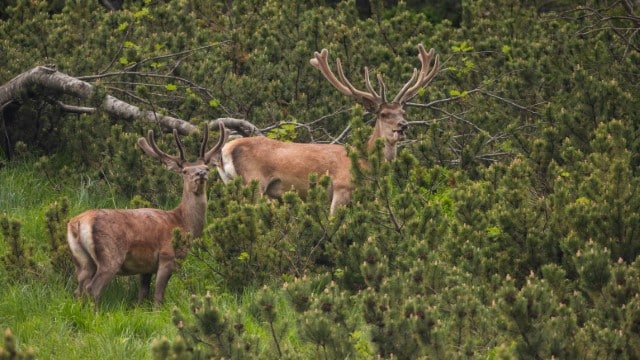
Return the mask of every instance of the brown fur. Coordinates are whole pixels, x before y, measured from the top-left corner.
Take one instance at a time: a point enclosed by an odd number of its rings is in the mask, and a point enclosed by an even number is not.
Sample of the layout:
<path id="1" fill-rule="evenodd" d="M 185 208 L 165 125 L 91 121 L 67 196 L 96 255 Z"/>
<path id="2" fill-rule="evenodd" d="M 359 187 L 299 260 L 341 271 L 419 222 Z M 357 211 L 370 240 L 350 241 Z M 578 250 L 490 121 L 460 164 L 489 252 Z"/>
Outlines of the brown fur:
<path id="1" fill-rule="evenodd" d="M 97 307 L 101 293 L 106 285 L 117 275 L 129 275 L 140 274 L 138 301 L 142 302 L 148 296 L 152 274 L 156 274 L 156 285 L 153 304 L 158 305 L 163 301 L 165 288 L 176 265 L 175 260 L 187 254 L 173 248 L 172 239 L 173 230 L 177 228 L 185 235 L 201 237 L 204 225 L 207 203 L 206 190 L 210 165 L 216 165 L 219 158 L 219 151 L 226 138 L 225 130 L 221 127 L 221 138 L 217 145 L 207 153 L 204 152 L 208 135 L 205 135 L 199 161 L 190 164 L 184 160 L 182 146 L 174 133 L 181 154 L 179 159 L 158 151 L 151 132 L 149 136 L 151 147 L 143 137 L 137 143 L 149 155 L 161 160 L 170 170 L 180 173 L 183 178 L 183 191 L 181 203 L 174 209 L 170 211 L 149 208 L 124 210 L 120 209 L 99 209 L 89 210 L 69 220 L 67 238 L 76 270 L 78 286 L 75 292 L 77 296 L 88 295 L 93 299 Z"/>
<path id="2" fill-rule="evenodd" d="M 294 189 L 304 198 L 308 189 L 308 178 L 311 173 L 322 175 L 328 175 L 333 179 L 334 187 L 343 184 L 350 184 L 350 171 L 341 164 L 349 161 L 344 147 L 339 145 L 305 144 L 281 142 L 264 137 L 255 137 L 251 138 L 240 138 L 228 143 L 222 150 L 232 154 L 233 161 L 237 173 L 242 175 L 246 182 L 256 178 L 263 193 L 270 189 L 269 196 L 279 197 L 286 191 Z M 278 182 L 277 189 L 269 185 L 274 183 L 274 180 Z"/>

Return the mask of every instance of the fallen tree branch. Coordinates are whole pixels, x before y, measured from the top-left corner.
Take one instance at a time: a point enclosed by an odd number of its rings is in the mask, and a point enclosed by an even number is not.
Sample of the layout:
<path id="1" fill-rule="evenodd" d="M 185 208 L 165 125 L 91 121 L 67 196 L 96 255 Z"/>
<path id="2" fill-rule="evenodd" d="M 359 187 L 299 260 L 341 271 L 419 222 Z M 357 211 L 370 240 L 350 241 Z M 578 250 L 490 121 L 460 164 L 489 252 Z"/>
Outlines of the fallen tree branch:
<path id="1" fill-rule="evenodd" d="M 65 104 L 60 101 L 56 101 L 55 103 L 63 110 L 70 113 L 82 114 L 95 113 L 96 109 L 91 107 L 87 107 L 71 105 Z"/>
<path id="2" fill-rule="evenodd" d="M 259 136 L 263 135 L 261 130 L 251 123 L 247 121 L 242 119 L 230 118 L 219 118 L 209 122 L 209 128 L 215 129 L 218 127 L 218 123 L 221 122 L 224 124 L 225 128 L 232 129 L 234 130 L 244 137 Z"/>
<path id="3" fill-rule="evenodd" d="M 92 107 L 69 105 L 56 100 L 57 105 L 64 111 L 75 113 L 91 113 L 99 109 L 119 118 L 129 121 L 136 119 L 160 125 L 168 130 L 176 129 L 180 134 L 184 135 L 199 131 L 195 125 L 181 119 L 161 114 L 153 111 L 143 110 L 136 106 L 130 104 L 110 95 L 104 95 L 104 99 L 95 99 L 97 95 L 95 86 L 79 79 L 57 71 L 54 65 L 36 67 L 17 76 L 5 84 L 0 86 L 0 111 L 3 111 L 6 106 L 12 103 L 19 103 L 23 97 L 37 97 L 46 95 L 55 98 L 64 95 L 70 95 L 80 99 L 100 102 L 97 108 Z M 251 123 L 243 119 L 221 118 L 211 121 L 210 126 L 215 129 L 220 121 L 228 128 L 236 131 L 243 136 L 250 136 L 261 135 L 261 131 Z"/>

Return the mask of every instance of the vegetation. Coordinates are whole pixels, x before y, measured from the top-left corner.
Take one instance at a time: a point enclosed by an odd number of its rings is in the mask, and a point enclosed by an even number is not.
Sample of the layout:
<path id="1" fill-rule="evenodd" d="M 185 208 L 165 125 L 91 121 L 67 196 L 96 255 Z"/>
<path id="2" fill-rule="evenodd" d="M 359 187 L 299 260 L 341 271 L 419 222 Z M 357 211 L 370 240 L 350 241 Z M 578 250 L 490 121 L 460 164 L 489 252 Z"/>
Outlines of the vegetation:
<path id="1" fill-rule="evenodd" d="M 82 100 L 37 91 L 0 107 L 0 257 L 0 328 L 7 329 L 3 350 L 41 358 L 314 358 L 616 358 L 640 358 L 640 194 L 640 136 L 638 6 L 626 1 L 537 1 L 487 0 L 434 2 L 392 1 L 204 1 L 198 0 L 124 1 L 120 11 L 108 11 L 96 1 L 14 1 L 0 15 L 0 85 L 38 65 L 54 63 L 57 69 L 96 86 L 96 99 Z M 106 289 L 99 311 L 72 296 L 76 283 L 65 251 L 64 226 L 68 218 L 89 208 L 151 206 L 168 209 L 179 203 L 180 181 L 134 147 L 135 140 L 159 124 L 113 117 L 103 112 L 68 112 L 69 105 L 92 107 L 106 93 L 140 107 L 198 124 L 221 116 L 247 119 L 267 135 L 287 141 L 349 144 L 357 187 L 350 204 L 330 217 L 327 190 L 331 180 L 319 174 L 310 177 L 313 187 L 304 203 L 292 192 L 276 202 L 259 196 L 255 185 L 224 184 L 212 173 L 206 234 L 196 243 L 168 285 L 164 306 L 153 312 L 150 304 L 135 306 L 136 281 L 121 276 Z M 440 74 L 411 101 L 405 117 L 412 125 L 394 163 L 384 162 L 381 145 L 371 153 L 364 151 L 371 115 L 330 86 L 308 62 L 314 52 L 326 47 L 333 58 L 340 57 L 350 80 L 357 81 L 365 66 L 383 78 L 392 93 L 407 81 L 418 62 L 416 44 L 434 47 L 444 61 Z M 171 149 L 171 135 L 157 137 L 160 148 Z M 199 136 L 185 136 L 185 146 L 195 150 Z M 364 157 L 372 166 L 358 166 Z"/>

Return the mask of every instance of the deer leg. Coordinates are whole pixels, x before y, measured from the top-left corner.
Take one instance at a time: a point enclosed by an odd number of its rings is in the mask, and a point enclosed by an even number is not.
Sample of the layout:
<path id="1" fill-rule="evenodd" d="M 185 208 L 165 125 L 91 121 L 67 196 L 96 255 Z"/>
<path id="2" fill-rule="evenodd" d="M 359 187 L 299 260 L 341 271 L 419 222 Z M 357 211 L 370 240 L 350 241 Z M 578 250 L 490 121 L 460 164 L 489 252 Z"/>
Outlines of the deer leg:
<path id="1" fill-rule="evenodd" d="M 72 260 L 74 264 L 76 277 L 78 281 L 78 286 L 74 293 L 77 297 L 81 297 L 85 292 L 86 294 L 88 284 L 94 276 L 96 269 L 96 265 L 89 253 L 83 245 L 81 237 L 80 238 L 78 227 L 70 224 L 68 228 L 67 239 L 72 256 Z"/>
<path id="2" fill-rule="evenodd" d="M 330 214 L 333 215 L 338 207 L 345 205 L 350 201 L 352 190 L 349 188 L 334 185 L 332 192 L 332 201 L 330 209 Z"/>
<path id="3" fill-rule="evenodd" d="M 148 274 L 140 274 L 139 277 L 139 283 L 138 296 L 137 300 L 140 305 L 144 300 L 145 300 L 149 293 L 152 275 L 154 275 L 150 273 L 146 273 Z"/>
<path id="4" fill-rule="evenodd" d="M 267 184 L 261 185 L 261 189 L 262 193 L 274 199 L 277 199 L 281 197 L 285 191 L 283 187 L 282 181 L 278 178 L 271 178 Z"/>
<path id="5" fill-rule="evenodd" d="M 94 263 L 86 261 L 84 257 L 79 257 L 72 252 L 72 260 L 74 264 L 75 268 L 76 279 L 78 280 L 78 284 L 76 290 L 74 291 L 74 295 L 79 298 L 86 292 L 86 287 L 87 283 L 93 276 L 95 272 L 95 266 L 93 266 L 93 270 L 90 266 Z"/>
<path id="6" fill-rule="evenodd" d="M 114 278 L 118 271 L 118 268 L 110 269 L 112 268 L 107 268 L 107 269 L 99 267 L 96 271 L 95 275 L 86 287 L 87 291 L 94 301 L 96 309 L 96 311 L 99 303 L 99 299 L 106 285 Z"/>
<path id="7" fill-rule="evenodd" d="M 175 268 L 175 258 L 172 256 L 162 256 L 161 254 L 158 270 L 156 276 L 156 284 L 154 296 L 154 307 L 158 308 L 157 307 L 162 304 L 164 297 L 164 292 L 168 282 Z"/>
<path id="8" fill-rule="evenodd" d="M 78 286 L 74 293 L 76 297 L 82 297 L 88 290 L 88 284 L 91 280 L 95 274 L 96 270 L 95 264 L 91 262 L 80 266 L 76 264 L 76 276 L 78 280 Z"/>

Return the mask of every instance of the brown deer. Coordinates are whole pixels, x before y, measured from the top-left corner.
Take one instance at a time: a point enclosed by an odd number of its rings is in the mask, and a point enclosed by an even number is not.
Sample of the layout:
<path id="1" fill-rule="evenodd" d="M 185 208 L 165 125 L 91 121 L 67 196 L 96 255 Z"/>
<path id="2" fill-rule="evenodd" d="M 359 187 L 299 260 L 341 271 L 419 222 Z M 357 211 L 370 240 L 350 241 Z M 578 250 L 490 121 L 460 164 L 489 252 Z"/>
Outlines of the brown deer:
<path id="1" fill-rule="evenodd" d="M 147 296 L 149 292 L 152 275 L 156 274 L 154 305 L 157 306 L 163 302 L 165 288 L 175 267 L 175 258 L 183 258 L 186 254 L 185 250 L 174 249 L 172 242 L 172 233 L 175 228 L 179 228 L 184 236 L 198 237 L 202 235 L 207 207 L 207 196 L 206 191 L 210 164 L 218 165 L 220 157 L 220 150 L 226 139 L 226 134 L 223 125 L 219 125 L 221 134 L 218 143 L 207 152 L 208 126 L 205 126 L 204 137 L 200 150 L 199 158 L 193 163 L 186 160 L 183 146 L 175 129 L 173 133 L 180 156 L 169 155 L 160 150 L 156 144 L 152 129 L 148 133 L 149 142 L 144 138 L 140 138 L 137 143 L 146 154 L 161 161 L 169 170 L 181 174 L 183 181 L 182 201 L 175 209 L 168 211 L 150 208 L 134 209 L 95 209 L 86 211 L 70 220 L 67 227 L 67 239 L 75 266 L 78 286 L 75 292 L 77 296 L 89 295 L 93 299 L 97 310 L 101 294 L 106 285 L 118 274 L 123 275 L 139 274 L 138 302 L 142 302 Z"/>
<path id="2" fill-rule="evenodd" d="M 242 176 L 244 183 L 257 179 L 261 193 L 275 198 L 280 197 L 286 190 L 295 189 L 303 199 L 309 187 L 308 180 L 310 174 L 327 175 L 332 179 L 331 194 L 332 199 L 330 213 L 334 213 L 337 207 L 349 202 L 354 186 L 351 180 L 351 162 L 343 145 L 333 144 L 306 144 L 281 142 L 264 137 L 238 138 L 226 144 L 222 149 L 221 163 L 217 170 L 225 183 L 238 176 Z M 339 59 L 335 60 L 339 79 L 334 74 L 328 64 L 328 51 L 324 48 L 320 53 L 316 52 L 310 63 L 319 70 L 330 83 L 342 93 L 362 102 L 366 110 L 377 115 L 373 132 L 368 141 L 368 148 L 372 149 L 377 139 L 383 139 L 385 159 L 389 161 L 396 159 L 398 141 L 404 138 L 404 132 L 409 124 L 404 118 L 404 106 L 412 98 L 435 76 L 439 68 L 439 58 L 432 48 L 428 53 L 422 44 L 418 44 L 419 56 L 422 65 L 420 71 L 414 69 L 413 76 L 402 88 L 392 101 L 387 101 L 386 88 L 381 76 L 377 76 L 379 92 L 375 91 L 370 82 L 368 68 L 364 70 L 366 91 L 356 89 L 346 78 Z"/>

